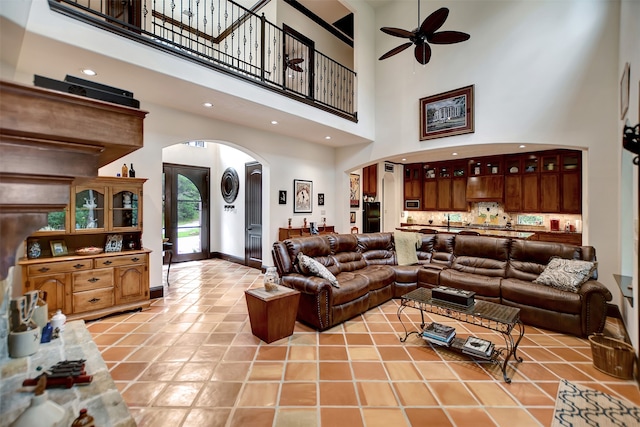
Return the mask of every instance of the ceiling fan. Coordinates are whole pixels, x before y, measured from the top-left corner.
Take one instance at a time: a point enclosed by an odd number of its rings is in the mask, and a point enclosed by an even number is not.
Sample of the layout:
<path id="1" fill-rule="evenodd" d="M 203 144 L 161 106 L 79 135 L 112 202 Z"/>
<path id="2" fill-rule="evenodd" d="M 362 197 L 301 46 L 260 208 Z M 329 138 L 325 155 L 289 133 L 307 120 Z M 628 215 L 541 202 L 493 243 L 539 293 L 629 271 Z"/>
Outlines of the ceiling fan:
<path id="1" fill-rule="evenodd" d="M 284 59 L 285 69 L 288 68 L 298 72 L 304 72 L 303 68 L 298 65 L 299 64 L 303 62 L 305 60 L 302 58 L 289 58 L 289 54 L 285 54 Z"/>
<path id="2" fill-rule="evenodd" d="M 389 27 L 382 27 L 381 31 L 392 36 L 409 39 L 410 41 L 390 50 L 378 59 L 383 60 L 403 51 L 415 43 L 414 56 L 418 62 L 424 65 L 428 63 L 431 57 L 431 48 L 428 43 L 437 44 L 452 44 L 465 41 L 471 38 L 469 34 L 457 31 L 443 31 L 437 32 L 445 22 L 448 16 L 449 12 L 448 8 L 443 7 L 435 11 L 424 20 L 414 31 L 409 31 L 397 28 Z M 418 20 L 420 19 L 420 0 L 418 0 Z"/>

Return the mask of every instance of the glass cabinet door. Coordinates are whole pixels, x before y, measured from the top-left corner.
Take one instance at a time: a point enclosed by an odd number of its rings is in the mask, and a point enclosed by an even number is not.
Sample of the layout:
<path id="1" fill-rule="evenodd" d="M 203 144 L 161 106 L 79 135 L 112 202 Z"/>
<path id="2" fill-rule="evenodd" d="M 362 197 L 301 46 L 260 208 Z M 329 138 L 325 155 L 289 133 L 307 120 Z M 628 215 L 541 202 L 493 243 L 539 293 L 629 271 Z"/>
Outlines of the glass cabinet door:
<path id="1" fill-rule="evenodd" d="M 69 232 L 68 219 L 69 218 L 68 211 L 66 208 L 60 211 L 50 212 L 47 215 L 47 224 L 43 227 L 38 230 L 35 234 L 57 234 Z"/>
<path id="2" fill-rule="evenodd" d="M 140 229 L 139 221 L 140 217 L 140 207 L 141 193 L 139 188 L 131 187 L 113 187 L 111 194 L 111 210 L 110 217 L 111 221 L 110 228 L 113 230 L 135 230 Z"/>
<path id="3" fill-rule="evenodd" d="M 87 187 L 77 186 L 75 192 L 75 199 L 73 203 L 72 229 L 76 231 L 93 231 L 105 229 L 105 198 L 106 192 L 105 187 Z"/>

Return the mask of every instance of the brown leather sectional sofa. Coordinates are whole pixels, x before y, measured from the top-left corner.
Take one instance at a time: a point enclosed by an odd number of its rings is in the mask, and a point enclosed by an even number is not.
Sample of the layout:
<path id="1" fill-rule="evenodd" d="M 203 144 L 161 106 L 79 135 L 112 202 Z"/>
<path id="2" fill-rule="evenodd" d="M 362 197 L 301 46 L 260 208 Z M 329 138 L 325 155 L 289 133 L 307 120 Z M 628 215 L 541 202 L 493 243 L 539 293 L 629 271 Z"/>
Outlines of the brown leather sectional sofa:
<path id="1" fill-rule="evenodd" d="M 597 260 L 594 247 L 494 237 L 462 235 L 444 233 L 421 235 L 416 253 L 419 264 L 398 266 L 394 243 L 393 233 L 372 233 L 368 234 L 333 234 L 289 239 L 273 244 L 272 255 L 283 284 L 302 292 L 297 319 L 320 330 L 328 329 L 392 298 L 397 298 L 418 287 L 446 286 L 475 291 L 477 298 L 520 308 L 521 319 L 526 324 L 583 337 L 603 330 L 608 302 L 613 298 L 607 288 L 597 281 L 597 268 L 578 292 L 565 291 L 532 282 L 545 268 L 551 257 L 591 261 Z M 334 287 L 324 278 L 302 274 L 294 262 L 299 251 L 313 258 L 327 268 L 338 280 L 339 288 Z"/>

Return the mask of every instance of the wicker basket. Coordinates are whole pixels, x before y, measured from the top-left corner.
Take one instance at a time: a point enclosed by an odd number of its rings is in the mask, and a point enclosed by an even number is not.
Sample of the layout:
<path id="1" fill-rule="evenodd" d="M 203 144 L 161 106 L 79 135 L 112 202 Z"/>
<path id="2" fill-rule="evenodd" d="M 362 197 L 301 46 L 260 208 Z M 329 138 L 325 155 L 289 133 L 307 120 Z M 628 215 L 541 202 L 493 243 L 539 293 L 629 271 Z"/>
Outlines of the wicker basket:
<path id="1" fill-rule="evenodd" d="M 634 363 L 636 359 L 634 348 L 625 342 L 599 334 L 595 334 L 588 337 L 591 347 L 593 359 L 593 364 L 595 368 L 609 375 L 623 379 L 632 379 L 634 375 Z"/>

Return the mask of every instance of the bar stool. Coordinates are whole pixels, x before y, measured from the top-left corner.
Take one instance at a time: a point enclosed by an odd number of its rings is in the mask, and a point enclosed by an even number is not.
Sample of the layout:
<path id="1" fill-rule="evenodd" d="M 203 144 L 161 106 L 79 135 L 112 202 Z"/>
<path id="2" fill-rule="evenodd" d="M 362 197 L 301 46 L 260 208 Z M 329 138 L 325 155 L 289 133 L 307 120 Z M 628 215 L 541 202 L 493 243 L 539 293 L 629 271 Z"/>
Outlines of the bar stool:
<path id="1" fill-rule="evenodd" d="M 166 252 L 170 253 L 169 254 L 169 259 L 167 273 L 167 285 L 170 285 L 169 281 L 169 277 L 170 269 L 172 261 L 173 253 L 173 243 L 168 241 L 163 241 L 162 252 L 163 250 L 163 258 Z"/>

